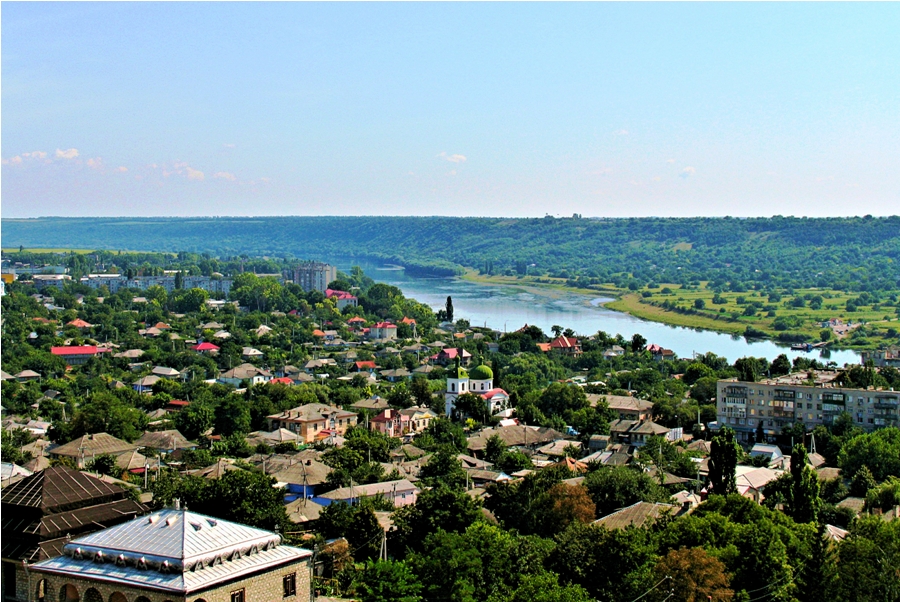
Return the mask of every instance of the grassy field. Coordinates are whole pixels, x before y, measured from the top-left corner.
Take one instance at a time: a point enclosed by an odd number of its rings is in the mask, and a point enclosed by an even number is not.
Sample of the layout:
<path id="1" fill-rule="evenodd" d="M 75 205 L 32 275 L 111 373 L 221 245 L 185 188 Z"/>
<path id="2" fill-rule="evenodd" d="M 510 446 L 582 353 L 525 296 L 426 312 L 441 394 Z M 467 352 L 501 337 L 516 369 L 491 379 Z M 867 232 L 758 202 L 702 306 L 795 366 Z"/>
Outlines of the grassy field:
<path id="1" fill-rule="evenodd" d="M 616 300 L 606 304 L 608 308 L 649 320 L 673 325 L 711 330 L 733 334 L 751 334 L 788 343 L 797 342 L 815 343 L 827 338 L 834 347 L 868 349 L 900 344 L 900 306 L 895 295 L 892 299 L 885 296 L 878 302 L 865 302 L 851 312 L 847 301 L 857 301 L 861 294 L 821 289 L 798 289 L 771 295 L 757 291 L 716 293 L 703 282 L 697 287 L 684 287 L 674 284 L 661 284 L 657 287 L 632 291 L 617 288 L 612 284 L 579 288 L 568 286 L 564 279 L 540 278 L 529 276 L 487 276 L 470 270 L 463 278 L 474 282 L 540 289 L 550 289 L 578 294 L 615 296 Z M 841 324 L 833 328 L 822 324 L 834 318 Z"/>

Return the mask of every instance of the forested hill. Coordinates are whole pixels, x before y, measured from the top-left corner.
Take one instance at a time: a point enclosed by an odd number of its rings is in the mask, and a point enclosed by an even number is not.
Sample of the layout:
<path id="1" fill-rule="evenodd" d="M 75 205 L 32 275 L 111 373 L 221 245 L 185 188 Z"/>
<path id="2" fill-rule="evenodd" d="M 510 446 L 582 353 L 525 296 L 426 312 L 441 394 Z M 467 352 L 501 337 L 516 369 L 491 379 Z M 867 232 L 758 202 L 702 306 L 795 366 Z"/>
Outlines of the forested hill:
<path id="1" fill-rule="evenodd" d="M 900 216 L 881 218 L 657 218 L 605 219 L 547 217 L 530 219 L 422 217 L 103 218 L 2 219 L 2 247 L 34 247 L 206 252 L 221 256 L 241 254 L 305 258 L 352 255 L 387 260 L 436 274 L 449 274 L 467 266 L 491 273 L 519 273 L 560 275 L 584 282 L 621 282 L 627 273 L 637 282 L 687 282 L 691 280 L 766 281 L 771 284 L 863 289 L 896 289 L 900 284 Z"/>

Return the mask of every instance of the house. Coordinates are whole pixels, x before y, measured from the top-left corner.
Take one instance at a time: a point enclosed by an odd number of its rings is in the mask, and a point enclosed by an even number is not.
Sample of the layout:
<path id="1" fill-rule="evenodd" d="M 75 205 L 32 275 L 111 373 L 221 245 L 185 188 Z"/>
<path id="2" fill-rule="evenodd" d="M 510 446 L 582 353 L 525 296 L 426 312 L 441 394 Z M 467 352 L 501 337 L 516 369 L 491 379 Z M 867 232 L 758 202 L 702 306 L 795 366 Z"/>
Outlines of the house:
<path id="1" fill-rule="evenodd" d="M 419 490 L 413 483 L 406 479 L 340 488 L 317 497 L 313 498 L 315 502 L 326 506 L 337 501 L 340 501 L 351 504 L 358 502 L 361 498 L 368 497 L 382 496 L 389 501 L 396 507 L 400 507 L 415 504 Z"/>
<path id="2" fill-rule="evenodd" d="M 250 359 L 258 358 L 262 358 L 264 356 L 263 352 L 257 349 L 250 347 L 242 347 L 242 357 Z"/>
<path id="3" fill-rule="evenodd" d="M 660 436 L 670 441 L 676 441 L 681 439 L 683 432 L 682 428 L 669 428 L 648 420 L 638 421 L 617 419 L 610 424 L 610 439 L 616 442 L 629 444 L 638 447 L 643 446 L 648 439 L 653 436 Z"/>
<path id="4" fill-rule="evenodd" d="M 245 363 L 230 370 L 224 372 L 219 375 L 217 382 L 224 384 L 229 384 L 239 388 L 244 380 L 249 381 L 251 385 L 259 384 L 271 381 L 272 375 L 269 371 L 259 368 L 248 363 Z"/>
<path id="5" fill-rule="evenodd" d="M 391 437 L 398 437 L 409 430 L 403 427 L 408 426 L 409 417 L 391 408 L 387 408 L 372 418 L 370 420 L 370 426 L 372 430 Z"/>
<path id="6" fill-rule="evenodd" d="M 412 375 L 406 368 L 400 368 L 394 369 L 383 370 L 380 372 L 381 376 L 390 382 L 397 382 L 411 379 Z"/>
<path id="7" fill-rule="evenodd" d="M 41 375 L 35 371 L 26 369 L 21 371 L 14 376 L 18 382 L 28 382 L 41 379 Z"/>
<path id="8" fill-rule="evenodd" d="M 90 359 L 110 350 L 91 345 L 82 345 L 80 346 L 68 346 L 50 347 L 51 354 L 61 357 L 65 360 L 67 365 L 73 366 L 86 364 Z"/>
<path id="9" fill-rule="evenodd" d="M 550 342 L 549 347 L 551 352 L 556 352 L 564 355 L 575 356 L 582 354 L 582 348 L 578 339 L 561 335 Z"/>
<path id="10" fill-rule="evenodd" d="M 755 457 L 762 456 L 766 457 L 770 464 L 776 462 L 785 456 L 777 445 L 766 444 L 760 443 L 756 443 L 751 449 L 749 453 L 751 457 Z"/>
<path id="11" fill-rule="evenodd" d="M 172 453 L 176 450 L 183 449 L 194 449 L 198 447 L 197 443 L 188 440 L 176 429 L 151 432 L 147 431 L 138 439 L 133 443 L 140 448 L 149 448 L 162 453 Z"/>
<path id="12" fill-rule="evenodd" d="M 471 361 L 472 354 L 464 349 L 461 350 L 453 347 L 447 347 L 429 358 L 433 362 L 441 365 L 446 366 L 455 361 L 459 358 L 460 365 L 464 367 L 468 366 Z"/>
<path id="13" fill-rule="evenodd" d="M 505 426 L 494 428 L 486 428 L 467 440 L 467 449 L 472 452 L 480 452 L 484 450 L 490 437 L 496 434 L 508 446 L 531 449 L 558 439 L 564 438 L 564 434 L 547 427 L 523 426 Z"/>
<path id="14" fill-rule="evenodd" d="M 605 526 L 609 530 L 624 529 L 630 526 L 638 528 L 650 525 L 661 517 L 678 515 L 683 507 L 672 504 L 645 502 L 641 501 L 616 511 L 597 520 L 592 524 Z"/>
<path id="15" fill-rule="evenodd" d="M 285 502 L 291 502 L 298 498 L 314 498 L 316 488 L 326 484 L 328 475 L 332 472 L 332 468 L 316 460 L 305 458 L 285 466 L 280 466 L 278 470 L 269 474 L 279 483 L 284 483 L 286 491 Z"/>
<path id="16" fill-rule="evenodd" d="M 400 414 L 406 417 L 406 423 L 404 434 L 411 433 L 418 433 L 427 429 L 431 422 L 439 416 L 427 407 L 413 406 L 399 411 Z"/>
<path id="17" fill-rule="evenodd" d="M 491 415 L 494 416 L 508 408 L 509 402 L 509 394 L 501 388 L 493 388 L 480 395 L 486 400 L 488 406 L 488 410 Z"/>
<path id="18" fill-rule="evenodd" d="M 70 326 L 80 329 L 88 329 L 93 327 L 93 325 L 80 318 L 76 318 L 65 325 Z"/>
<path id="19" fill-rule="evenodd" d="M 352 371 L 356 372 L 360 372 L 365 371 L 372 372 L 377 369 L 375 362 L 370 360 L 371 361 L 358 361 L 354 362 Z"/>
<path id="20" fill-rule="evenodd" d="M 669 360 L 675 360 L 675 355 L 673 351 L 662 347 L 656 344 L 648 344 L 645 348 L 650 353 L 654 360 L 658 361 Z"/>
<path id="21" fill-rule="evenodd" d="M 325 292 L 325 297 L 334 300 L 338 311 L 342 311 L 346 307 L 357 307 L 358 303 L 358 298 L 355 296 L 348 292 L 328 288 Z"/>
<path id="22" fill-rule="evenodd" d="M 621 356 L 625 354 L 625 349 L 618 345 L 614 345 L 608 349 L 603 352 L 604 359 L 608 359 Z"/>
<path id="23" fill-rule="evenodd" d="M 587 397 L 592 407 L 596 407 L 598 403 L 604 400 L 611 411 L 617 415 L 620 420 L 624 420 L 643 421 L 652 419 L 652 410 L 653 406 L 652 402 L 628 396 L 588 394 Z"/>
<path id="24" fill-rule="evenodd" d="M 310 563 L 312 552 L 283 544 L 279 534 L 176 508 L 166 508 L 66 543 L 60 556 L 33 565 L 29 568 L 38 599 L 70 601 L 150 602 L 200 600 L 242 602 L 246 600 L 310 600 Z"/>
<path id="25" fill-rule="evenodd" d="M 33 600 L 29 583 L 38 584 L 29 580 L 30 564 L 61 555 L 68 539 L 115 525 L 145 513 L 148 509 L 139 502 L 132 500 L 124 489 L 88 474 L 57 465 L 35 473 L 2 490 L 2 555 L 3 599 L 24 602 Z"/>
<path id="26" fill-rule="evenodd" d="M 162 378 L 177 378 L 181 377 L 181 372 L 175 369 L 167 367 L 161 366 L 155 366 L 151 371 L 151 373 Z"/>
<path id="27" fill-rule="evenodd" d="M 155 384 L 162 379 L 160 376 L 154 375 L 149 375 L 136 380 L 133 384 L 133 389 L 139 393 L 152 393 L 152 389 Z"/>
<path id="28" fill-rule="evenodd" d="M 343 435 L 349 427 L 356 425 L 358 415 L 336 407 L 318 403 L 311 403 L 276 414 L 267 416 L 268 428 L 272 430 L 284 428 L 299 435 L 302 443 L 311 443 L 316 441 L 319 434 L 324 431 L 330 431 L 336 434 Z"/>
<path id="29" fill-rule="evenodd" d="M 379 322 L 372 326 L 369 331 L 368 335 L 370 339 L 379 340 L 392 340 L 397 338 L 397 325 L 387 322 Z"/>
<path id="30" fill-rule="evenodd" d="M 202 342 L 198 344 L 191 347 L 192 350 L 202 353 L 215 353 L 219 351 L 220 347 L 212 343 L 208 342 Z"/>
<path id="31" fill-rule="evenodd" d="M 87 434 L 61 446 L 48 450 L 50 457 L 67 457 L 73 459 L 79 469 L 83 469 L 89 463 L 98 456 L 105 454 L 116 455 L 136 450 L 139 446 L 122 440 L 106 433 L 97 433 L 95 434 Z"/>

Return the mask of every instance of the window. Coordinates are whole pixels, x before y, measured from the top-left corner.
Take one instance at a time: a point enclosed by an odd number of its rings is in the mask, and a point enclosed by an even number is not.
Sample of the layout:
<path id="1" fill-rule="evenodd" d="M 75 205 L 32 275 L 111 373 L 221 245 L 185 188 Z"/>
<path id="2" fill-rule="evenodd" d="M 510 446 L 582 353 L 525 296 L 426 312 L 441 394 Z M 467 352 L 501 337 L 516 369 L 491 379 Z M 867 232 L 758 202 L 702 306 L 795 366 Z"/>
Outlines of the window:
<path id="1" fill-rule="evenodd" d="M 231 602 L 245 602 L 245 589 L 241 589 L 236 591 L 231 592 Z"/>
<path id="2" fill-rule="evenodd" d="M 296 573 L 291 573 L 283 576 L 283 597 L 288 597 L 296 595 Z"/>

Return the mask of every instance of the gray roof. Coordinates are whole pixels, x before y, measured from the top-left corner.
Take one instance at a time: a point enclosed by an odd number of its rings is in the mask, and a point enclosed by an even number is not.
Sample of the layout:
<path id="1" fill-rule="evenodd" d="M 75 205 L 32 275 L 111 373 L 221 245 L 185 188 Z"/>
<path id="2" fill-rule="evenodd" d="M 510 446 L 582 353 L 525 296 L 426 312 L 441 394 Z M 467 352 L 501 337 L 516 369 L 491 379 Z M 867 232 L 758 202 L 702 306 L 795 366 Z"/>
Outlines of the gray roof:
<path id="1" fill-rule="evenodd" d="M 279 534 L 179 509 L 165 509 L 75 540 L 65 546 L 63 556 L 33 565 L 32 570 L 124 584 L 138 587 L 186 594 L 271 567 L 301 560 L 311 555 L 310 551 L 282 545 Z"/>

